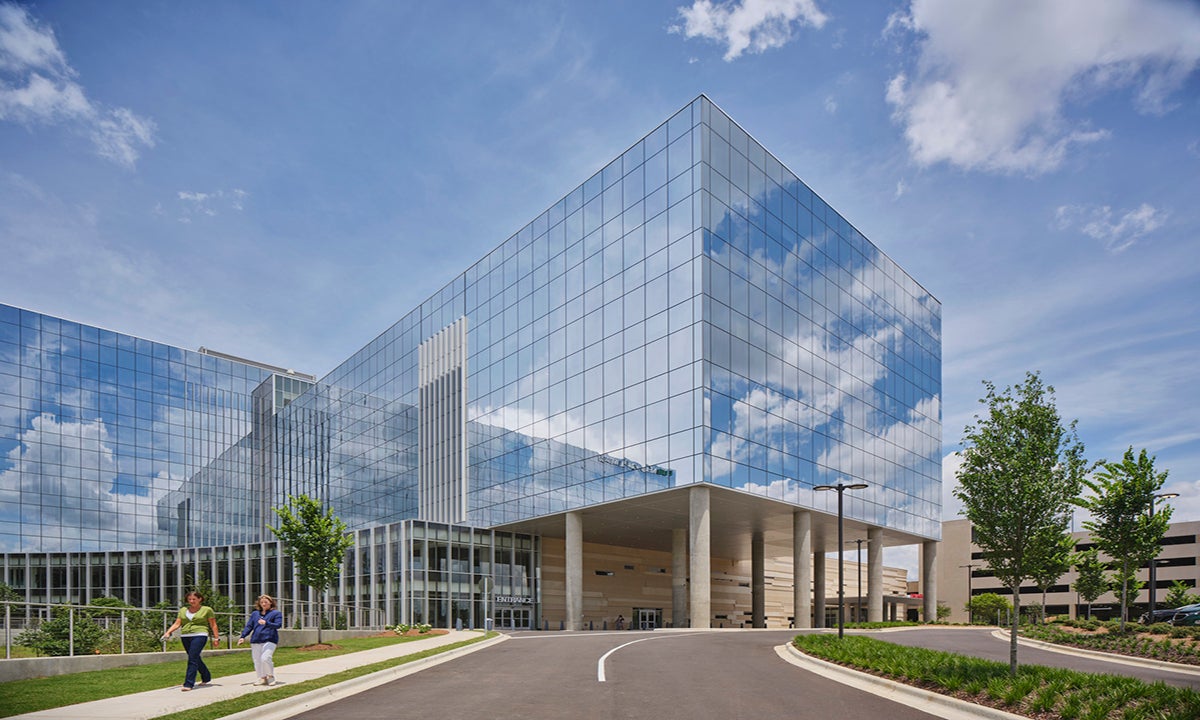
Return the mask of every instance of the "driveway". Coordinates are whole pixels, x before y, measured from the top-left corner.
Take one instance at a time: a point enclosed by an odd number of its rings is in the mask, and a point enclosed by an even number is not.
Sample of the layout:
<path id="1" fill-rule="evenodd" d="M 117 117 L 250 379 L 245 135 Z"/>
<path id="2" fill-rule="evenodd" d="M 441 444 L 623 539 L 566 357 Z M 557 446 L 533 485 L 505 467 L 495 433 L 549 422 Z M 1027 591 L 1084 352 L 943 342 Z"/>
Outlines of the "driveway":
<path id="1" fill-rule="evenodd" d="M 304 719 L 373 720 L 384 717 L 467 718 L 542 720 L 566 718 L 626 719 L 705 718 L 760 720 L 764 718 L 818 719 L 876 717 L 892 720 L 930 720 L 933 716 L 802 670 L 780 660 L 772 648 L 790 641 L 795 631 L 671 632 L 517 633 L 506 642 L 295 717 Z"/>

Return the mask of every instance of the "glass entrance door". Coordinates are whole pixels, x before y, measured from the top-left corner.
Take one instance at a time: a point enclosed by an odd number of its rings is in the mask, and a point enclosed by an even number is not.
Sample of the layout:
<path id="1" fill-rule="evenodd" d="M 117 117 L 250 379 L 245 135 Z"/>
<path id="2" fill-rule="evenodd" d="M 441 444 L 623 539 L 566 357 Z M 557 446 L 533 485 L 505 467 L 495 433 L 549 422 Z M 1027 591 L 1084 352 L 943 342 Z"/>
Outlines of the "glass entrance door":
<path id="1" fill-rule="evenodd" d="M 653 630 L 661 626 L 662 616 L 662 610 L 657 608 L 634 608 L 634 614 L 632 619 L 635 627 L 640 630 Z"/>
<path id="2" fill-rule="evenodd" d="M 527 608 L 519 608 L 503 607 L 497 609 L 496 627 L 501 629 L 522 630 L 531 628 L 531 617 L 532 611 Z"/>

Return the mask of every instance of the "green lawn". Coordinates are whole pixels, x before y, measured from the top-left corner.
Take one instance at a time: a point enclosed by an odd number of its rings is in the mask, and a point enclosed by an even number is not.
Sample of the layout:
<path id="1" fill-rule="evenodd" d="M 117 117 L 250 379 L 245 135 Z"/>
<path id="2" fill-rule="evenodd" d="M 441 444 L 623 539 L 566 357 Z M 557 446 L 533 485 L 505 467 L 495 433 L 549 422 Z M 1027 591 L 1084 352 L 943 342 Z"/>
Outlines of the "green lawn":
<path id="1" fill-rule="evenodd" d="M 178 685 L 182 683 L 187 660 L 181 659 L 175 662 L 96 671 L 19 681 L 0 684 L 0 717 L 4 717 Z M 272 693 L 256 693 L 246 698 L 212 704 L 196 710 L 201 714 L 187 713 L 172 717 L 193 719 L 222 717 L 228 714 L 337 682 L 472 643 L 484 639 L 482 634 L 479 638 L 422 652 L 416 656 L 410 656 L 358 668 L 336 675 L 278 688 Z M 359 638 L 338 640 L 336 647 L 328 650 L 302 651 L 296 648 L 279 648 L 275 655 L 275 666 L 282 667 L 291 664 L 422 639 L 417 636 Z M 252 669 L 248 653 L 205 656 L 205 662 L 215 678 L 238 674 Z M 221 706 L 252 699 L 257 700 L 248 705 L 221 710 Z"/>

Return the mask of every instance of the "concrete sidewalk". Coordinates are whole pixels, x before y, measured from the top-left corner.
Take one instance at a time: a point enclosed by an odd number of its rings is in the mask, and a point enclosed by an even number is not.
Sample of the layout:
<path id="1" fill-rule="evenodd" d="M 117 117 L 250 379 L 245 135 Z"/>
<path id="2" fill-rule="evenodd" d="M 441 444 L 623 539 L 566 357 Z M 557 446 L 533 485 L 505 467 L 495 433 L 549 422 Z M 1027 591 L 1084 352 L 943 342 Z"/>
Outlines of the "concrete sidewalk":
<path id="1" fill-rule="evenodd" d="M 276 667 L 276 686 L 254 685 L 257 678 L 253 671 L 215 678 L 209 685 L 197 685 L 192 692 L 182 692 L 179 685 L 166 688 L 15 716 L 12 718 L 50 720 L 146 720 L 253 693 L 269 693 L 289 685 L 390 659 L 394 659 L 481 636 L 481 632 L 452 630 L 446 634 L 369 650 Z M 490 641 L 485 641 L 359 678 L 285 699 L 230 716 L 260 719 L 288 717 L 318 706 L 490 645 L 506 637 L 502 635 Z"/>

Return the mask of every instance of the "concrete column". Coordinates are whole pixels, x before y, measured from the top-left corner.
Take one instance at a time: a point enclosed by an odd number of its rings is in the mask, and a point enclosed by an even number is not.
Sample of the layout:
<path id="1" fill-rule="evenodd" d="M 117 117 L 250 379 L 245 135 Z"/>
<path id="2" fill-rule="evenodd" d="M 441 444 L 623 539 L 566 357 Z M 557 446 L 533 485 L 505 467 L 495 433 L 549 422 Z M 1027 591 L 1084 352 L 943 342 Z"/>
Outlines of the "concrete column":
<path id="1" fill-rule="evenodd" d="M 868 622 L 882 622 L 884 618 L 883 611 L 883 532 L 882 528 L 868 528 L 868 535 Z"/>
<path id="2" fill-rule="evenodd" d="M 922 544 L 922 563 L 921 584 L 924 604 L 923 611 L 923 621 L 928 622 L 936 622 L 937 616 L 938 583 L 937 570 L 937 556 L 940 543 L 936 541 L 927 541 Z"/>
<path id="3" fill-rule="evenodd" d="M 812 565 L 811 514 L 806 511 L 793 511 L 793 576 L 794 580 L 793 603 L 794 628 L 812 628 Z"/>
<path id="4" fill-rule="evenodd" d="M 813 543 L 813 550 L 813 628 L 825 628 L 826 568 L 826 558 L 823 543 Z"/>
<path id="5" fill-rule="evenodd" d="M 710 489 L 703 486 L 696 486 L 689 490 L 689 517 L 690 583 L 689 588 L 690 628 L 711 628 L 711 590 L 710 501 Z"/>
<path id="6" fill-rule="evenodd" d="M 672 627 L 679 628 L 688 627 L 688 598 L 687 594 L 688 580 L 688 559 L 687 550 L 688 530 L 684 528 L 674 528 L 672 532 Z"/>
<path id="7" fill-rule="evenodd" d="M 765 613 L 765 558 L 764 537 L 762 531 L 755 531 L 752 535 L 752 577 L 751 581 L 752 597 L 752 628 L 766 628 Z"/>
<path id="8" fill-rule="evenodd" d="M 577 512 L 568 512 L 565 517 L 566 532 L 565 547 L 565 577 L 566 610 L 565 629 L 572 631 L 582 630 L 583 590 L 582 592 L 583 576 L 582 550 L 583 538 L 582 516 Z"/>

